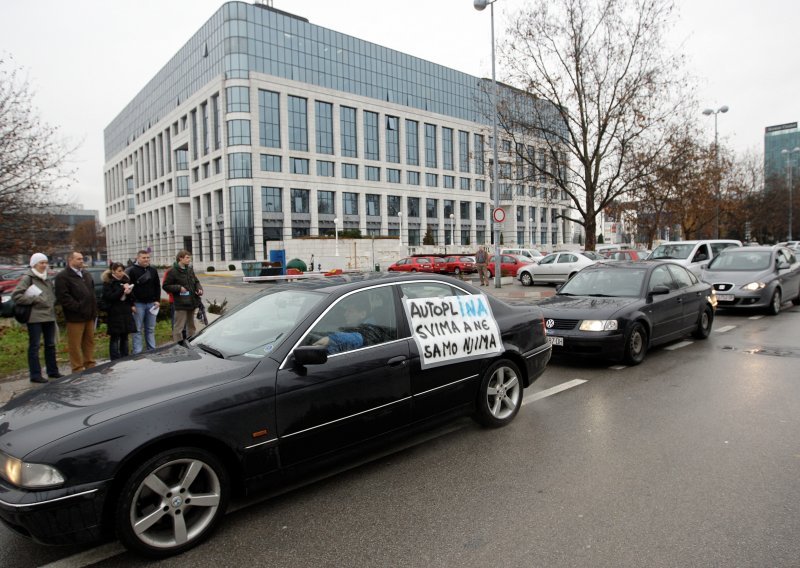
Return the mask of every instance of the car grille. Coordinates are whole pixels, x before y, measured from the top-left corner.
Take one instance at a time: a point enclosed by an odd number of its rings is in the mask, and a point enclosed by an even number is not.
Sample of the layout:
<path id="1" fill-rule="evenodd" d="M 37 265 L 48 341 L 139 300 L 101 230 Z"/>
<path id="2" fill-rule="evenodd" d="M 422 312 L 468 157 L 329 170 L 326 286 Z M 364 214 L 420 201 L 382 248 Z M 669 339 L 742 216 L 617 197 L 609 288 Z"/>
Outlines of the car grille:
<path id="1" fill-rule="evenodd" d="M 713 285 L 713 289 L 718 292 L 725 292 L 733 289 L 734 288 L 734 284 L 730 283 L 714 283 Z"/>
<path id="2" fill-rule="evenodd" d="M 568 330 L 574 329 L 577 325 L 579 320 L 569 319 L 561 319 L 545 318 L 545 326 L 547 329 Z"/>

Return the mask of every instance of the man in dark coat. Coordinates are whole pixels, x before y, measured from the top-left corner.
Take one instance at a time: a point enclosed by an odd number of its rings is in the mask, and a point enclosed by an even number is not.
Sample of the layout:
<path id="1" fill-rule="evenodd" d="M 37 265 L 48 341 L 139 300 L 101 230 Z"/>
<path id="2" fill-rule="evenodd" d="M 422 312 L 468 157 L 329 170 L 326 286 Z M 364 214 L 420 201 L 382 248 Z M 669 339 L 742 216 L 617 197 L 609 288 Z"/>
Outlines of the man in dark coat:
<path id="1" fill-rule="evenodd" d="M 186 326 L 188 338 L 195 334 L 194 311 L 202 300 L 203 289 L 191 266 L 191 253 L 185 250 L 180 250 L 176 257 L 176 261 L 166 274 L 163 286 L 163 290 L 173 295 L 174 301 L 175 316 L 173 326 L 173 339 L 176 343 L 182 340 L 182 329 Z"/>
<path id="2" fill-rule="evenodd" d="M 55 278 L 55 291 L 57 303 L 62 306 L 67 328 L 68 347 L 71 369 L 73 373 L 81 371 L 95 366 L 94 347 L 94 339 L 95 323 L 98 313 L 92 275 L 85 269 L 82 253 L 76 251 L 69 254 L 67 267 L 57 274 Z"/>
<path id="3" fill-rule="evenodd" d="M 136 326 L 136 331 L 133 337 L 133 354 L 138 354 L 142 352 L 143 348 L 142 334 L 144 334 L 147 351 L 154 351 L 156 346 L 155 335 L 156 319 L 160 303 L 161 285 L 157 270 L 150 265 L 150 253 L 145 250 L 140 250 L 137 254 L 136 262 L 127 268 L 125 272 L 133 287 L 132 294 L 135 306 L 134 318 Z"/>

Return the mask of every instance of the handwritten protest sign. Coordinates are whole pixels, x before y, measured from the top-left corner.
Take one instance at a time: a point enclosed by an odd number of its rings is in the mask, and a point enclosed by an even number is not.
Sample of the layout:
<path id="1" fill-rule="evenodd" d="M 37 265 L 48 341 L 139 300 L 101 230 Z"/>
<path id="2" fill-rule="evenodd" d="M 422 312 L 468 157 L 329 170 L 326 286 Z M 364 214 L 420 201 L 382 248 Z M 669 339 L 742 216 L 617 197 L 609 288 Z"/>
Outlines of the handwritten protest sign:
<path id="1" fill-rule="evenodd" d="M 457 360 L 479 359 L 504 351 L 499 329 L 491 311 L 491 307 L 485 295 L 465 295 L 432 298 L 404 299 L 404 306 L 410 322 L 413 336 L 419 351 L 423 369 L 451 363 Z"/>

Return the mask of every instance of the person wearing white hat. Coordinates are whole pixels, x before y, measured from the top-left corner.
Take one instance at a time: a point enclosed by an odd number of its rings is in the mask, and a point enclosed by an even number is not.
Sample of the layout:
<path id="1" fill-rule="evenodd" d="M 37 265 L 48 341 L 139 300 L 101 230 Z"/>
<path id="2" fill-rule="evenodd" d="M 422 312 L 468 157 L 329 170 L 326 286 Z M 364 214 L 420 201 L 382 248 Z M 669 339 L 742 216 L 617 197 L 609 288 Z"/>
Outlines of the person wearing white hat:
<path id="1" fill-rule="evenodd" d="M 30 316 L 27 325 L 29 336 L 28 361 L 30 380 L 36 383 L 46 383 L 47 379 L 43 377 L 39 356 L 39 350 L 42 337 L 44 337 L 44 346 L 46 370 L 47 374 L 50 378 L 59 378 L 63 376 L 59 371 L 56 358 L 56 344 L 57 332 L 55 312 L 55 294 L 53 282 L 48 278 L 48 257 L 42 253 L 34 253 L 30 259 L 30 269 L 20 280 L 12 294 L 12 300 L 15 304 L 32 306 Z"/>

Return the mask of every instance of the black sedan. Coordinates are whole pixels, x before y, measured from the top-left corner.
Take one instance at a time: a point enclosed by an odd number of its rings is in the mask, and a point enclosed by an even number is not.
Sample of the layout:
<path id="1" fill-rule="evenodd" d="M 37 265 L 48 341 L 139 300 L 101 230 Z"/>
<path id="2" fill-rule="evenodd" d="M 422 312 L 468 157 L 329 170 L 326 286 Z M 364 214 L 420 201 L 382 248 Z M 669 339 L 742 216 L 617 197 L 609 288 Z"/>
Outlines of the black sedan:
<path id="1" fill-rule="evenodd" d="M 795 305 L 800 305 L 800 264 L 793 251 L 786 247 L 732 247 L 724 250 L 702 271 L 701 278 L 712 285 L 716 293 L 719 308 L 765 309 L 770 315 L 778 315 L 783 302 L 791 300 Z"/>
<path id="2" fill-rule="evenodd" d="M 187 550 L 206 538 L 220 521 L 230 497 L 297 480 L 300 475 L 402 432 L 469 412 L 481 423 L 492 428 L 510 423 L 520 409 L 524 389 L 542 374 L 551 354 L 538 307 L 513 308 L 461 281 L 438 275 L 403 276 L 374 274 L 279 285 L 264 291 L 185 342 L 96 367 L 18 396 L 0 408 L 0 520 L 16 531 L 43 543 L 62 544 L 92 541 L 115 533 L 126 547 L 149 557 L 163 557 Z"/>
<path id="3" fill-rule="evenodd" d="M 630 365 L 642 363 L 649 347 L 677 339 L 691 333 L 695 338 L 704 339 L 710 334 L 715 312 L 715 299 L 710 285 L 699 281 L 693 274 L 680 265 L 668 261 L 604 262 L 586 267 L 560 288 L 556 295 L 538 304 L 543 312 L 549 340 L 554 346 L 554 354 L 561 353 L 621 360 Z"/>

